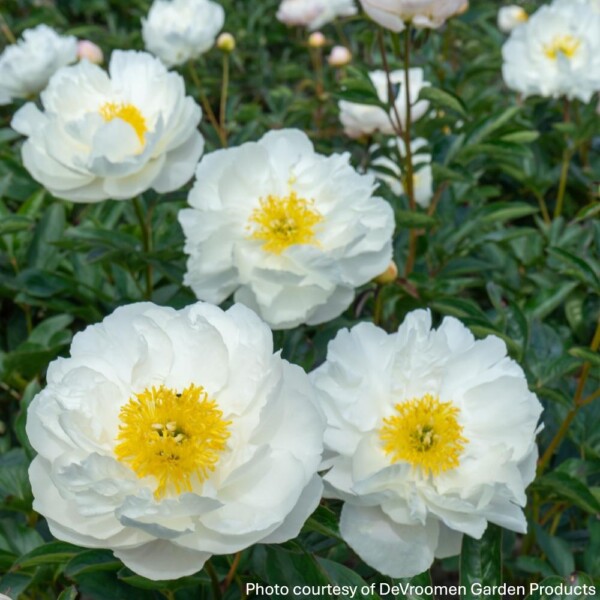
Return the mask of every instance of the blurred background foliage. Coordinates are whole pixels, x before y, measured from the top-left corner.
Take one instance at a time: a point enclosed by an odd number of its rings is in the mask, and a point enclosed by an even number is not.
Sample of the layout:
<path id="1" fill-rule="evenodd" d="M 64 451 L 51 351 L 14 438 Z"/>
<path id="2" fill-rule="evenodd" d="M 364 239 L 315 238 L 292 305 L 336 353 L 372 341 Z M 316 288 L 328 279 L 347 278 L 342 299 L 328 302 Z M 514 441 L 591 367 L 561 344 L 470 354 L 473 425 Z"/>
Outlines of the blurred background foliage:
<path id="1" fill-rule="evenodd" d="M 490 527 L 481 542 L 465 541 L 462 558 L 442 561 L 432 571 L 434 583 L 466 581 L 478 576 L 517 584 L 532 581 L 567 581 L 575 571 L 579 581 L 600 583 L 600 331 L 600 203 L 600 123 L 596 100 L 587 105 L 537 98 L 522 101 L 504 87 L 501 76 L 503 34 L 496 27 L 497 1 L 473 0 L 470 10 L 438 31 L 413 34 L 413 65 L 422 67 L 433 87 L 425 92 L 432 105 L 428 114 L 413 126 L 413 137 L 425 137 L 434 162 L 435 198 L 429 210 L 410 211 L 406 197 L 397 197 L 383 184 L 379 189 L 396 210 L 395 260 L 401 274 L 392 284 L 364 286 L 347 314 L 325 325 L 275 333 L 275 340 L 286 358 L 311 370 L 324 359 L 327 343 L 341 327 L 372 318 L 391 332 L 414 307 L 430 307 L 437 322 L 446 314 L 461 318 L 477 336 L 499 335 L 525 370 L 530 386 L 544 404 L 538 477 L 529 490 L 529 533 L 524 537 Z M 152 240 L 145 245 L 133 203 L 124 201 L 79 206 L 53 197 L 33 181 L 21 165 L 19 136 L 9 126 L 15 106 L 0 107 L 0 574 L 0 591 L 17 598 L 105 599 L 188 598 L 244 598 L 244 582 L 316 584 L 388 581 L 358 560 L 338 537 L 336 502 L 324 503 L 308 522 L 299 539 L 280 546 L 256 546 L 237 557 L 215 557 L 213 579 L 206 572 L 165 585 L 146 580 L 123 568 L 110 551 L 84 549 L 52 540 L 46 525 L 33 510 L 27 470 L 32 453 L 24 432 L 26 406 L 43 384 L 48 361 L 66 354 L 73 334 L 121 305 L 146 299 L 180 308 L 196 299 L 181 283 L 185 268 L 182 233 L 176 219 L 190 186 L 163 197 L 148 191 L 141 200 Z M 225 29 L 237 37 L 225 114 L 230 147 L 258 138 L 270 128 L 295 127 L 306 130 L 322 153 L 348 151 L 357 168 L 369 167 L 369 145 L 384 139 L 351 140 L 344 136 L 338 118 L 337 99 L 377 102 L 364 74 L 381 66 L 376 27 L 359 16 L 322 28 L 330 45 L 321 51 L 308 48 L 306 30 L 286 28 L 274 19 L 278 1 L 221 0 L 227 15 Z M 3 23 L 16 35 L 40 22 L 99 44 L 108 56 L 113 48 L 143 49 L 139 24 L 149 7 L 149 0 L 1 0 Z M 215 49 L 181 71 L 194 98 L 204 94 L 215 112 L 219 112 L 223 55 Z M 351 66 L 337 70 L 327 65 L 324 58 L 332 44 L 347 45 L 355 56 Z M 200 125 L 210 152 L 222 146 L 215 131 L 205 119 Z M 411 274 L 404 271 L 411 229 L 416 238 L 416 262 Z M 386 33 L 387 54 L 392 69 L 403 66 L 395 44 Z M 568 166 L 563 206 L 557 208 L 561 176 Z M 523 2 L 531 13 L 541 2 Z M 145 276 L 151 270 L 152 290 L 147 289 Z"/>

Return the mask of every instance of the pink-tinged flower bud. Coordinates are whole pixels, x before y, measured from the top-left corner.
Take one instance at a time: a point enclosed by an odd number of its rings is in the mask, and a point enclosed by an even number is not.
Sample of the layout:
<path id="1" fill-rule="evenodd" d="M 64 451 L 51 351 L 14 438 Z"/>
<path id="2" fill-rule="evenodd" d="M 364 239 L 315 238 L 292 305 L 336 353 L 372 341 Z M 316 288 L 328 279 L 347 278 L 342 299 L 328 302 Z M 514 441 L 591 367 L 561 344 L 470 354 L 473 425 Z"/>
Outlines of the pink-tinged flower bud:
<path id="1" fill-rule="evenodd" d="M 352 58 L 352 54 L 349 49 L 343 46 L 334 46 L 330 54 L 327 59 L 329 64 L 334 67 L 341 67 L 345 66 L 351 62 Z"/>
<path id="2" fill-rule="evenodd" d="M 90 62 L 94 64 L 99 64 L 103 63 L 104 59 L 103 53 L 100 47 L 94 43 L 88 40 L 80 40 L 77 44 L 77 53 L 79 60 L 87 59 Z"/>
<path id="3" fill-rule="evenodd" d="M 236 41 L 234 37 L 231 33 L 223 32 L 218 36 L 216 44 L 218 49 L 226 53 L 230 53 L 234 51 L 236 47 Z"/>
<path id="4" fill-rule="evenodd" d="M 310 34 L 308 39 L 308 43 L 309 47 L 314 48 L 323 48 L 326 44 L 326 38 L 321 32 L 317 31 Z"/>

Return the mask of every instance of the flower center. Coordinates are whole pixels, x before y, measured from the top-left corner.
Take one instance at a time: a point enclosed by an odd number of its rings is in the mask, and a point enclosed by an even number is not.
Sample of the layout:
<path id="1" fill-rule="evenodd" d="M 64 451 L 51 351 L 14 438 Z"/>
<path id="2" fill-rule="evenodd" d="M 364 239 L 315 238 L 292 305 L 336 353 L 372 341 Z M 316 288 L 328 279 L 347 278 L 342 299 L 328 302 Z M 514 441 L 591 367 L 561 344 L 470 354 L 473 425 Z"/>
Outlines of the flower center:
<path id="1" fill-rule="evenodd" d="M 420 398 L 416 398 L 395 405 L 396 414 L 383 420 L 383 425 L 379 432 L 384 452 L 389 455 L 392 463 L 403 461 L 409 462 L 415 468 L 420 468 L 424 474 L 437 474 L 457 467 L 460 463 L 460 457 L 468 440 L 462 436 L 463 427 L 458 423 L 459 409 L 450 402 L 441 402 L 428 393 Z"/>
<path id="2" fill-rule="evenodd" d="M 581 40 L 569 34 L 556 36 L 551 43 L 544 46 L 544 52 L 547 57 L 552 60 L 557 60 L 559 53 L 570 59 L 574 57 L 578 50 L 581 44 Z"/>
<path id="3" fill-rule="evenodd" d="M 230 435 L 228 427 L 232 422 L 223 420 L 223 414 L 214 400 L 209 399 L 203 387 L 191 385 L 179 394 L 170 388 L 164 387 L 147 389 L 131 398 L 121 409 L 119 430 L 115 452 L 117 459 L 126 464 L 140 477 L 153 476 L 157 482 L 155 497 L 160 500 L 168 489 L 174 489 L 179 494 L 192 489 L 192 476 L 196 476 L 200 483 L 206 480 L 215 467 Z"/>
<path id="4" fill-rule="evenodd" d="M 145 118 L 137 107 L 132 104 L 128 104 L 111 102 L 108 102 L 100 107 L 99 111 L 104 120 L 108 122 L 118 118 L 129 124 L 135 131 L 141 143 L 145 144 L 144 135 L 148 130 Z"/>
<path id="5" fill-rule="evenodd" d="M 308 244 L 319 245 L 315 238 L 315 226 L 324 219 L 314 207 L 312 202 L 297 196 L 296 192 L 291 192 L 289 196 L 281 197 L 270 195 L 265 199 L 260 199 L 260 206 L 254 209 L 248 223 L 248 228 L 251 232 L 250 239 L 255 239 L 263 241 L 262 249 L 271 253 L 279 254 L 291 245 L 300 244 Z"/>

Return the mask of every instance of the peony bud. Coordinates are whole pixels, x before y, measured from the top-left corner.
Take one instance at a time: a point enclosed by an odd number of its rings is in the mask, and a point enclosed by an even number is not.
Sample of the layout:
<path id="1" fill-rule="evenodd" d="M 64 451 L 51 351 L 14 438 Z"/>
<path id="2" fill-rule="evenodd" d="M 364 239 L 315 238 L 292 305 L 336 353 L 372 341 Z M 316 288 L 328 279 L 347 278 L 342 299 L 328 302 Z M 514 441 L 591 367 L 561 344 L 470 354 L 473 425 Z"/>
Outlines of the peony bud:
<path id="1" fill-rule="evenodd" d="M 398 268 L 395 262 L 391 261 L 387 269 L 382 273 L 373 279 L 373 282 L 379 285 L 383 285 L 387 284 L 392 283 L 397 279 L 398 275 Z"/>
<path id="2" fill-rule="evenodd" d="M 326 38 L 321 32 L 317 31 L 310 34 L 308 39 L 308 43 L 309 47 L 317 49 L 317 48 L 321 48 L 325 46 L 326 42 Z"/>
<path id="3" fill-rule="evenodd" d="M 334 46 L 332 49 L 330 54 L 327 59 L 329 64 L 334 67 L 341 67 L 345 66 L 351 62 L 352 58 L 352 54 L 349 49 L 343 46 Z"/>
<path id="4" fill-rule="evenodd" d="M 81 40 L 77 42 L 77 55 L 80 61 L 81 60 L 85 59 L 94 64 L 102 64 L 104 60 L 103 52 L 99 46 L 92 42 L 88 40 Z"/>
<path id="5" fill-rule="evenodd" d="M 236 46 L 236 42 L 234 37 L 231 33 L 223 32 L 218 36 L 216 44 L 217 48 L 223 52 L 230 53 L 234 51 Z"/>
<path id="6" fill-rule="evenodd" d="M 498 19 L 497 17 L 498 28 L 505 33 L 509 33 L 517 27 L 528 20 L 528 15 L 522 7 L 514 5 L 501 7 L 498 12 Z"/>

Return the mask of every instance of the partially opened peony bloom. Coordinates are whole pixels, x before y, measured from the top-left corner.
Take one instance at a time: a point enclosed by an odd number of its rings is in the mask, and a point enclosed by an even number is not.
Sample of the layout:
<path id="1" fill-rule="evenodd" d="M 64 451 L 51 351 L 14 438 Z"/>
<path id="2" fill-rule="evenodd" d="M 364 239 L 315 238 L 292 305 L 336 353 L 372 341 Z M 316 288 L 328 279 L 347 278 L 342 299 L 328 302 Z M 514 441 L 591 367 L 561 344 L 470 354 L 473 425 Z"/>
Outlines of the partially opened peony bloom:
<path id="1" fill-rule="evenodd" d="M 354 0 L 282 0 L 277 13 L 277 19 L 289 26 L 305 26 L 312 30 L 314 30 L 332 21 L 339 16 L 348 16 L 356 14 L 357 10 L 355 5 Z"/>
<path id="2" fill-rule="evenodd" d="M 529 17 L 526 11 L 521 6 L 515 5 L 501 7 L 498 11 L 497 19 L 498 27 L 503 33 L 509 33 L 513 30 L 527 21 Z"/>
<path id="3" fill-rule="evenodd" d="M 217 36 L 224 24 L 225 14 L 221 5 L 211 0 L 155 0 L 146 19 L 142 19 L 142 34 L 146 49 L 155 55 L 168 67 L 182 64 L 201 55 L 210 49 L 214 44 Z"/>
<path id="4" fill-rule="evenodd" d="M 593 10 L 592 5 L 584 2 L 557 2 L 556 4 L 543 6 L 522 26 L 515 29 L 503 47 L 503 77 L 508 87 L 521 93 L 525 96 L 538 95 L 549 97 L 577 98 L 587 103 L 600 88 L 600 13 Z"/>
<path id="5" fill-rule="evenodd" d="M 376 22 L 384 27 L 397 32 L 402 31 L 408 22 L 419 28 L 436 28 L 442 25 L 446 20 L 455 15 L 464 12 L 468 7 L 468 0 L 360 0 L 365 12 Z"/>
<path id="6" fill-rule="evenodd" d="M 196 129 L 201 117 L 201 109 L 192 98 L 185 96 L 184 81 L 180 75 L 168 72 L 158 60 L 145 53 L 115 51 L 112 55 L 108 74 L 98 66 L 85 61 L 57 72 L 41 96 L 44 113 L 32 103 L 27 104 L 16 113 L 12 122 L 13 128 L 28 137 L 22 148 L 23 163 L 33 177 L 56 196 L 78 202 L 94 202 L 106 199 L 129 199 L 150 188 L 162 193 L 178 189 L 190 179 L 203 149 L 203 138 Z"/>
<path id="7" fill-rule="evenodd" d="M 433 194 L 433 177 L 431 163 L 431 155 L 421 151 L 428 143 L 424 138 L 415 138 L 411 143 L 414 172 L 413 177 L 413 183 L 416 203 L 423 208 L 429 207 Z M 371 165 L 375 167 L 372 171 L 376 178 L 386 183 L 395 195 L 400 195 L 404 193 L 404 186 L 401 180 L 402 169 L 399 163 L 398 155 L 404 159 L 406 145 L 403 140 L 398 137 L 388 143 L 388 155 L 380 155 L 372 160 Z M 375 152 L 380 151 L 380 146 L 374 146 L 370 151 Z M 393 146 L 397 145 L 397 152 Z"/>
<path id="8" fill-rule="evenodd" d="M 478 342 L 458 320 L 447 317 L 437 330 L 432 329 L 430 313 L 421 310 L 410 313 L 395 334 L 388 334 L 374 325 L 365 323 L 339 333 L 329 345 L 327 361 L 310 375 L 328 422 L 325 438 L 326 495 L 344 500 L 340 526 L 342 536 L 364 561 L 381 572 L 394 577 L 410 577 L 427 570 L 436 556 L 440 558 L 459 554 L 463 533 L 480 539 L 489 522 L 520 532 L 527 530 L 522 508 L 526 502 L 525 488 L 534 479 L 537 454 L 535 437 L 542 406 L 528 389 L 523 370 L 507 356 L 505 343 L 494 335 Z"/>
<path id="9" fill-rule="evenodd" d="M 198 571 L 212 554 L 235 553 L 255 543 L 279 543 L 297 536 L 303 523 L 321 499 L 322 483 L 316 473 L 322 450 L 323 418 L 313 403 L 313 393 L 306 373 L 273 354 L 271 331 L 252 311 L 238 304 L 226 311 L 201 302 L 179 311 L 146 303 L 124 307 L 74 337 L 70 358 L 55 360 L 49 367 L 46 387 L 33 400 L 28 410 L 27 435 L 38 454 L 30 468 L 35 510 L 45 516 L 54 537 L 86 547 L 109 548 L 134 572 L 154 580 L 178 578 Z"/>
<path id="10" fill-rule="evenodd" d="M 21 38 L 16 44 L 9 45 L 0 56 L 0 104 L 6 104 L 17 98 L 27 98 L 41 92 L 47 85 L 53 74 L 60 68 L 77 60 L 77 39 L 72 36 L 61 36 L 51 28 L 43 24 L 31 29 L 25 30 Z"/>
<path id="11" fill-rule="evenodd" d="M 398 113 L 402 129 L 406 126 L 406 96 L 405 75 L 403 69 L 391 72 L 390 77 L 393 87 L 396 88 L 395 109 L 388 112 L 381 107 L 356 103 L 343 100 L 339 102 L 340 120 L 344 128 L 344 132 L 350 137 L 355 138 L 365 135 L 370 135 L 376 131 L 393 136 L 395 132 L 393 123 L 399 123 L 395 113 Z M 427 112 L 429 104 L 426 100 L 418 100 L 421 88 L 431 85 L 424 78 L 424 74 L 422 68 L 410 68 L 409 73 L 409 79 L 411 110 L 411 121 L 414 122 L 419 119 Z M 389 88 L 385 71 L 377 70 L 368 74 L 376 90 L 379 100 L 384 103 L 388 103 L 389 93 Z"/>
<path id="12" fill-rule="evenodd" d="M 252 308 L 274 329 L 290 328 L 303 323 L 314 324 L 325 322 L 340 315 L 352 302 L 355 288 L 367 282 L 385 270 L 390 261 L 394 219 L 391 207 L 384 200 L 373 196 L 374 177 L 360 175 L 350 166 L 348 154 L 325 156 L 317 154 L 307 136 L 298 130 L 283 130 L 268 133 L 258 142 L 212 153 L 201 160 L 196 173 L 197 181 L 188 198 L 191 208 L 182 210 L 178 216 L 186 237 L 184 250 L 189 256 L 184 282 L 192 288 L 198 298 L 219 304 L 234 292 L 236 300 Z"/>

